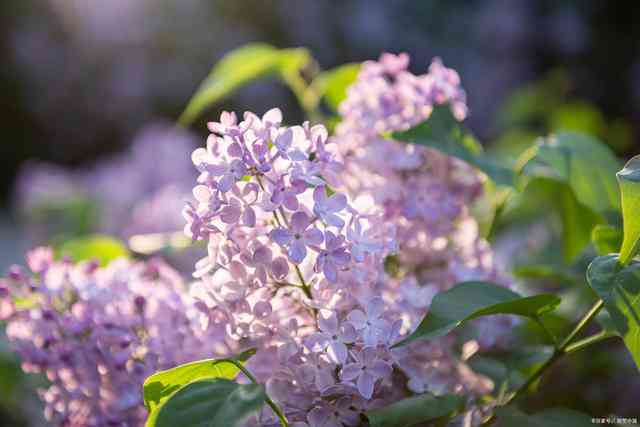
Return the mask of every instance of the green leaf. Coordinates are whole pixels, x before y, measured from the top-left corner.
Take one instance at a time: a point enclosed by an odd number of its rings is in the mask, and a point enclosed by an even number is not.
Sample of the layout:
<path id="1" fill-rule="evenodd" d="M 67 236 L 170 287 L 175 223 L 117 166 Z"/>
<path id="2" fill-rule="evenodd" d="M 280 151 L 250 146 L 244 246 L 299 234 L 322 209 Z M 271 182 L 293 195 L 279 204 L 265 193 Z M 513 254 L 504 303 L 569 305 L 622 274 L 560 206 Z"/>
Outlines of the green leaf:
<path id="1" fill-rule="evenodd" d="M 484 282 L 471 281 L 458 284 L 446 291 L 440 293 L 435 296 L 427 314 L 418 327 L 411 335 L 393 346 L 400 346 L 419 339 L 431 339 L 445 335 L 457 327 L 472 319 L 483 316 L 498 314 L 510 314 L 533 318 L 537 317 L 554 309 L 560 304 L 560 298 L 554 295 L 544 294 L 528 297 L 524 297 L 500 285 Z"/>
<path id="2" fill-rule="evenodd" d="M 618 183 L 620 189 L 622 202 L 622 211 L 624 226 L 624 237 L 620 253 L 620 257 L 624 265 L 635 256 L 640 248 L 640 180 L 640 156 L 635 156 L 627 163 L 623 169 L 616 174 Z"/>
<path id="3" fill-rule="evenodd" d="M 182 387 L 196 380 L 208 378 L 234 379 L 240 371 L 238 367 L 227 359 L 206 359 L 185 364 L 166 370 L 157 372 L 147 378 L 143 384 L 145 406 L 151 411 L 161 404 Z M 249 358 L 255 354 L 255 348 L 240 354 L 232 359 L 242 362 L 246 362 Z"/>
<path id="4" fill-rule="evenodd" d="M 627 266 L 621 265 L 617 254 L 598 257 L 592 261 L 587 270 L 587 281 L 592 288 L 604 302 L 604 306 L 611 318 L 613 324 L 622 337 L 639 370 L 640 368 L 640 262 L 633 262 Z"/>
<path id="5" fill-rule="evenodd" d="M 591 241 L 592 230 L 603 221 L 602 217 L 580 203 L 571 189 L 566 185 L 557 184 L 561 205 L 560 215 L 562 223 L 562 247 L 564 260 L 568 263 L 570 263 L 577 258 Z"/>
<path id="6" fill-rule="evenodd" d="M 128 258 L 130 254 L 125 244 L 116 238 L 106 235 L 95 234 L 66 241 L 58 248 L 58 254 L 64 256 L 69 256 L 73 260 L 77 262 L 86 260 L 97 259 L 103 266 L 108 264 L 111 261 L 121 257 Z"/>
<path id="7" fill-rule="evenodd" d="M 618 228 L 610 225 L 600 224 L 595 227 L 592 231 L 591 238 L 593 244 L 596 250 L 599 255 L 605 255 L 618 252 L 622 244 L 623 238 L 623 232 Z"/>
<path id="8" fill-rule="evenodd" d="M 278 49 L 267 44 L 259 43 L 252 43 L 236 49 L 228 53 L 217 63 L 189 101 L 184 111 L 178 121 L 182 126 L 188 126 L 207 108 L 229 95 L 240 87 L 260 78 L 279 75 L 285 80 L 290 77 L 291 73 L 299 71 L 310 59 L 310 55 L 306 49 Z"/>
<path id="9" fill-rule="evenodd" d="M 338 111 L 339 104 L 347 97 L 347 88 L 355 81 L 360 70 L 361 63 L 348 63 L 320 73 L 314 80 L 311 87 L 317 97 L 323 97 L 326 103 L 334 112 Z"/>
<path id="10" fill-rule="evenodd" d="M 569 132 L 562 132 L 538 143 L 536 154 L 524 167 L 524 173 L 529 176 L 538 177 L 546 177 L 567 184 L 574 194 L 579 203 L 595 212 L 608 218 L 616 216 L 620 208 L 618 190 L 614 175 L 619 167 L 617 159 L 608 147 L 597 140 L 587 135 Z"/>
<path id="11" fill-rule="evenodd" d="M 266 396 L 264 386 L 254 384 L 242 385 L 226 379 L 215 378 L 198 380 L 187 385 L 175 393 L 158 408 L 150 414 L 146 424 L 147 427 L 236 427 L 252 414 L 260 410 L 265 401 Z"/>
<path id="12" fill-rule="evenodd" d="M 428 119 L 417 126 L 406 131 L 392 133 L 392 138 L 398 140 L 425 146 L 442 152 L 446 154 L 460 159 L 476 167 L 483 172 L 498 185 L 513 186 L 515 174 L 511 169 L 496 163 L 483 153 L 481 146 L 465 128 L 454 117 L 448 105 L 435 106 Z"/>
<path id="13" fill-rule="evenodd" d="M 518 265 L 513 268 L 512 273 L 516 278 L 539 280 L 547 280 L 557 282 L 561 282 L 572 283 L 576 281 L 576 277 L 573 276 L 571 271 L 562 266 L 550 264 L 525 264 L 521 265 Z"/>
<path id="14" fill-rule="evenodd" d="M 422 423 L 443 417 L 449 417 L 461 410 L 464 404 L 463 396 L 453 395 L 436 396 L 428 394 L 423 394 L 404 399 L 384 407 L 369 411 L 365 414 L 369 420 L 371 427 L 407 427 Z"/>
<path id="15" fill-rule="evenodd" d="M 505 407 L 500 407 L 495 410 L 498 422 L 496 424 L 497 427 L 587 427 L 593 426 L 592 419 L 590 416 L 576 411 L 564 408 L 554 408 L 546 409 L 538 413 L 531 415 L 524 414 L 514 407 L 509 406 Z"/>

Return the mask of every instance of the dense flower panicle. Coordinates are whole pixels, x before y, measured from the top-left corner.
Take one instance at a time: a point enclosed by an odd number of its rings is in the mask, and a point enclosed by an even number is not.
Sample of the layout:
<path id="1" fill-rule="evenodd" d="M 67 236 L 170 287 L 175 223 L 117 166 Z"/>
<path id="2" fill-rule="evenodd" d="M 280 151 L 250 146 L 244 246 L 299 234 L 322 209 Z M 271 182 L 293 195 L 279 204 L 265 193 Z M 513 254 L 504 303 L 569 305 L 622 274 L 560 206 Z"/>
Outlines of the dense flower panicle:
<path id="1" fill-rule="evenodd" d="M 385 55 L 380 62 L 366 64 L 343 106 L 344 120 L 334 138 L 321 125 L 283 126 L 281 112 L 273 108 L 262 117 L 246 112 L 241 121 L 234 113 L 222 113 L 219 122 L 209 123 L 210 134 L 205 148 L 196 149 L 191 158 L 200 174 L 193 192 L 196 202 L 185 206 L 186 234 L 195 240 L 207 240 L 208 255 L 197 263 L 195 275 L 199 280 L 192 291 L 206 324 L 226 325 L 226 333 L 242 347 L 258 347 L 257 355 L 247 363 L 296 426 L 356 426 L 365 410 L 405 397 L 407 388 L 414 392 L 486 392 L 492 385 L 471 371 L 454 351 L 451 336 L 430 344 L 418 343 L 395 350 L 390 347 L 413 329 L 428 307 L 434 294 L 461 279 L 496 276 L 488 246 L 478 238 L 477 227 L 466 207 L 479 193 L 481 181 L 469 166 L 440 154 L 381 139 L 378 133 L 413 125 L 427 118 L 434 102 L 452 102 L 459 117 L 467 113 L 457 74 L 435 61 L 428 77 L 416 77 L 405 71 L 408 57 Z M 269 408 L 248 424 L 270 427 L 279 423 Z M 392 276 L 385 269 L 385 259 L 400 262 L 400 276 Z M 392 87 L 387 73 L 397 77 L 399 84 Z"/>
<path id="2" fill-rule="evenodd" d="M 104 421 L 134 425 L 141 423 L 143 413 L 138 386 L 151 371 L 198 358 L 228 355 L 254 347 L 259 351 L 246 364 L 282 408 L 293 427 L 358 426 L 364 412 L 415 393 L 457 393 L 472 396 L 490 391 L 492 383 L 471 370 L 456 350 L 454 333 L 434 341 L 420 341 L 398 348 L 391 347 L 413 330 L 427 311 L 435 294 L 465 279 L 502 280 L 490 252 L 467 208 L 481 192 L 482 180 L 468 165 L 436 152 L 383 138 L 380 133 L 405 129 L 428 118 L 435 104 L 450 103 L 458 120 L 466 115 L 465 96 L 456 73 L 435 60 L 426 75 L 416 76 L 407 71 L 408 56 L 384 54 L 378 62 L 366 62 L 340 109 L 343 119 L 331 138 L 323 125 L 285 126 L 280 109 L 273 109 L 261 116 L 248 112 L 241 117 L 224 111 L 217 122 L 208 123 L 210 133 L 205 146 L 193 151 L 191 159 L 199 175 L 192 190 L 193 199 L 184 206 L 185 232 L 190 238 L 206 242 L 207 255 L 196 263 L 188 304 L 178 277 L 160 263 L 135 264 L 122 260 L 102 270 L 90 263 L 53 262 L 51 251 L 40 249 L 28 255 L 32 275 L 13 269 L 0 287 L 0 313 L 9 318 L 10 335 L 25 361 L 25 368 L 49 373 L 53 384 L 44 394 L 50 416 L 60 423 L 97 425 Z M 485 334 L 469 348 L 494 345 L 511 320 L 479 321 Z M 280 422 L 267 406 L 247 422 L 247 426 L 277 426 Z M 20 309 L 14 297 L 37 295 L 36 308 Z M 466 416 L 477 420 L 482 408 L 470 405 Z M 125 390 L 135 390 L 137 400 L 127 400 Z M 150 202 L 151 209 L 163 202 Z"/>
<path id="3" fill-rule="evenodd" d="M 38 247 L 27 255 L 28 271 L 14 266 L 0 283 L 0 314 L 7 323 L 7 335 L 13 347 L 21 357 L 23 369 L 27 372 L 44 373 L 52 384 L 40 393 L 46 407 L 46 417 L 53 425 L 76 426 L 102 426 L 106 425 L 133 426 L 143 425 L 146 415 L 142 400 L 141 387 L 145 378 L 157 370 L 164 369 L 192 360 L 233 351 L 224 341 L 224 336 L 211 328 L 204 334 L 200 328 L 192 305 L 179 274 L 160 261 L 153 261 L 136 263 L 123 259 L 115 261 L 106 268 L 101 268 L 94 262 L 72 263 L 68 261 L 54 261 L 51 249 Z"/>
<path id="4" fill-rule="evenodd" d="M 473 279 L 504 281 L 496 267 L 491 249 L 479 236 L 478 225 L 469 212 L 469 206 L 482 193 L 482 179 L 469 165 L 431 149 L 395 141 L 381 135 L 388 132 L 405 130 L 429 118 L 434 106 L 447 104 L 458 120 L 463 120 L 467 113 L 465 92 L 460 85 L 460 78 L 454 70 L 445 67 L 439 59 L 434 59 L 426 74 L 414 75 L 408 71 L 409 57 L 405 54 L 383 54 L 378 61 L 368 61 L 364 63 L 356 82 L 348 89 L 348 98 L 339 106 L 343 121 L 337 126 L 335 140 L 345 163 L 344 180 L 351 194 L 368 195 L 382 208 L 385 219 L 396 227 L 397 258 L 393 260 L 398 268 L 394 277 L 387 281 L 388 290 L 398 295 L 414 321 L 416 316 L 422 316 L 435 294 L 458 282 Z M 499 331 L 510 325 L 510 321 L 490 319 L 484 325 L 493 327 L 493 333 L 483 334 L 482 343 L 489 345 L 501 335 Z"/>

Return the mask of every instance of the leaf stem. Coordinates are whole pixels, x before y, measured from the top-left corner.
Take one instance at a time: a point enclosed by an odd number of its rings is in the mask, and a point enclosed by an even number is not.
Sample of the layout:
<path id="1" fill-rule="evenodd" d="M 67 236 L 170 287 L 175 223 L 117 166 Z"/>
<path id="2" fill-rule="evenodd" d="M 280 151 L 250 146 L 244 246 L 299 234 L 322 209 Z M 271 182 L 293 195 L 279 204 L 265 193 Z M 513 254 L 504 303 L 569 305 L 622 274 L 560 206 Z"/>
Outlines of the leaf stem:
<path id="1" fill-rule="evenodd" d="M 502 406 L 506 405 L 517 399 L 526 393 L 531 386 L 558 360 L 567 354 L 578 350 L 605 338 L 592 336 L 579 341 L 572 345 L 574 340 L 595 317 L 605 304 L 600 298 L 583 316 L 573 329 L 555 350 L 549 359 L 545 362 L 530 376 L 526 382 L 522 385 L 512 394 L 510 398 L 506 399 Z M 492 425 L 496 418 L 494 413 L 480 426 L 487 426 Z"/>
<path id="2" fill-rule="evenodd" d="M 283 411 L 265 392 L 265 401 L 271 408 L 279 419 L 280 423 L 283 427 L 289 427 L 289 424 Z M 233 364 L 254 384 L 259 385 L 256 379 L 253 375 L 249 370 L 245 368 L 243 364 L 234 359 L 222 359 L 222 361 L 228 362 Z"/>
<path id="3" fill-rule="evenodd" d="M 604 305 L 604 301 L 600 298 L 589 310 L 582 318 L 574 328 L 570 334 L 566 337 L 560 345 L 559 350 L 563 352 L 566 350 L 567 346 L 571 344 L 574 339 L 598 313 L 602 309 Z"/>
<path id="4" fill-rule="evenodd" d="M 586 347 L 606 339 L 616 336 L 617 334 L 611 331 L 607 331 L 603 330 L 595 334 L 580 340 L 574 342 L 566 347 L 565 352 L 568 354 L 581 350 Z"/>

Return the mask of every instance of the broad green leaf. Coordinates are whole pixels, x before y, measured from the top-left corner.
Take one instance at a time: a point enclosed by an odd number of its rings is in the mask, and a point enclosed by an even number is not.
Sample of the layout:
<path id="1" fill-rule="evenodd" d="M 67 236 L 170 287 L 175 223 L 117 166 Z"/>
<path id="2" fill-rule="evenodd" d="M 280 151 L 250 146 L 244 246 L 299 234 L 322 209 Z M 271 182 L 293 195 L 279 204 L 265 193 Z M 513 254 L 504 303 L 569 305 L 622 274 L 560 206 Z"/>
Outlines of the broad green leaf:
<path id="1" fill-rule="evenodd" d="M 564 259 L 567 263 L 571 263 L 588 246 L 591 241 L 591 236 L 593 228 L 603 221 L 602 217 L 580 203 L 571 189 L 567 185 L 557 184 L 560 198 L 561 206 L 560 214 L 562 222 L 562 246 Z"/>
<path id="2" fill-rule="evenodd" d="M 311 57 L 305 49 L 278 49 L 267 44 L 259 43 L 253 43 L 241 47 L 228 53 L 215 65 L 210 73 L 197 90 L 188 103 L 178 122 L 185 127 L 191 124 L 197 117 L 202 112 L 213 104 L 221 100 L 239 88 L 259 78 L 279 75 L 285 80 L 290 77 L 291 73 L 302 68 Z"/>
<path id="3" fill-rule="evenodd" d="M 572 283 L 576 281 L 576 279 L 570 270 L 558 265 L 546 264 L 525 264 L 523 265 L 519 265 L 513 268 L 512 272 L 515 277 L 524 279 L 543 280 L 548 280 L 558 282 Z"/>
<path id="4" fill-rule="evenodd" d="M 611 318 L 612 323 L 623 339 L 636 364 L 640 370 L 640 262 L 633 262 L 627 266 L 622 266 L 617 255 L 607 255 L 594 259 L 587 270 L 587 281 L 592 288 L 604 302 L 604 306 Z"/>
<path id="5" fill-rule="evenodd" d="M 435 106 L 428 119 L 417 126 L 404 132 L 392 132 L 392 138 L 398 140 L 425 146 L 442 152 L 446 154 L 460 159 L 476 167 L 483 172 L 498 185 L 513 186 L 515 175 L 511 169 L 496 163 L 483 153 L 482 147 L 464 127 L 454 117 L 448 105 Z"/>
<path id="6" fill-rule="evenodd" d="M 339 104 L 347 97 L 347 89 L 356 79 L 360 69 L 361 63 L 348 63 L 327 71 L 320 73 L 314 80 L 311 87 L 317 97 L 323 97 L 326 103 L 334 112 L 338 111 Z"/>
<path id="7" fill-rule="evenodd" d="M 151 411 L 161 404 L 179 389 L 196 380 L 208 378 L 234 379 L 240 371 L 236 365 L 232 363 L 227 359 L 206 359 L 185 364 L 166 370 L 157 372 L 147 378 L 143 384 L 145 406 Z M 246 362 L 255 352 L 255 350 L 250 350 L 237 356 L 234 359 L 240 362 Z"/>
<path id="8" fill-rule="evenodd" d="M 610 225 L 600 224 L 595 227 L 592 231 L 591 240 L 596 250 L 599 255 L 605 255 L 618 252 L 622 244 L 623 236 L 622 230 L 616 227 Z"/>
<path id="9" fill-rule="evenodd" d="M 366 415 L 370 423 L 371 427 L 408 427 L 427 422 L 442 417 L 450 417 L 460 410 L 464 405 L 464 400 L 462 396 L 452 395 L 436 396 L 428 394 L 423 394 L 404 399 L 384 407 L 368 411 Z"/>
<path id="10" fill-rule="evenodd" d="M 529 176 L 536 177 L 546 177 L 567 184 L 574 194 L 579 203 L 595 212 L 608 218 L 616 216 L 620 208 L 620 204 L 617 185 L 615 181 L 615 173 L 619 167 L 617 159 L 608 147 L 597 140 L 587 135 L 569 132 L 561 132 L 556 135 L 538 143 L 536 155 L 524 166 L 524 173 Z"/>
<path id="11" fill-rule="evenodd" d="M 625 264 L 636 255 L 640 247 L 640 156 L 635 156 L 627 163 L 623 169 L 616 174 L 621 194 L 622 204 L 622 211 L 624 227 L 624 237 L 620 254 L 621 261 Z"/>
<path id="12" fill-rule="evenodd" d="M 542 294 L 529 297 L 524 297 L 500 285 L 484 282 L 471 281 L 461 283 L 446 291 L 440 293 L 435 296 L 427 314 L 418 327 L 411 335 L 393 346 L 400 346 L 419 339 L 431 339 L 445 335 L 457 327 L 468 321 L 478 317 L 499 314 L 511 314 L 534 318 L 553 310 L 559 305 L 560 300 L 556 295 Z"/>
<path id="13" fill-rule="evenodd" d="M 214 378 L 216 379 L 204 379 L 192 382 L 179 390 L 149 415 L 146 425 L 148 427 L 235 427 L 241 424 L 247 417 L 260 410 L 265 401 L 266 395 L 263 385 L 249 384 L 240 384 L 224 379 Z"/>
<path id="14" fill-rule="evenodd" d="M 501 407 L 496 409 L 497 422 L 494 424 L 498 427 L 588 427 L 593 426 L 592 419 L 590 416 L 576 411 L 564 408 L 553 408 L 547 409 L 532 415 L 528 415 L 511 406 Z"/>
<path id="15" fill-rule="evenodd" d="M 68 256 L 76 262 L 86 260 L 97 259 L 102 265 L 106 265 L 111 261 L 123 257 L 128 258 L 130 254 L 125 244 L 116 238 L 106 235 L 95 234 L 66 241 L 59 248 L 57 252 L 63 256 Z"/>
<path id="16" fill-rule="evenodd" d="M 535 369 L 550 358 L 554 349 L 550 346 L 541 346 L 531 347 L 527 346 L 507 353 L 501 353 L 491 356 L 487 356 L 483 354 L 476 354 L 467 362 L 473 371 L 483 375 L 491 379 L 495 385 L 494 392 L 503 385 L 505 386 L 507 391 L 513 390 L 522 385 Z"/>

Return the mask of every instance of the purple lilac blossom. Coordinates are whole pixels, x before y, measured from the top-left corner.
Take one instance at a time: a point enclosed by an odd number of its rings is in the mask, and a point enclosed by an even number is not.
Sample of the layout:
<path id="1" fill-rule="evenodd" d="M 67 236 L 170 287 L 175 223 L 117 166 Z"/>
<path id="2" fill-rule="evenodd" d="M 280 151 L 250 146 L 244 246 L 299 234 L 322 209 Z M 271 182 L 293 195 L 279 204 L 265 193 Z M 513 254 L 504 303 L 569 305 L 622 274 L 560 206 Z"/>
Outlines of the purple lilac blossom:
<path id="1" fill-rule="evenodd" d="M 426 76 L 415 76 L 407 72 L 408 56 L 386 55 L 378 62 L 365 62 L 359 78 L 342 107 L 343 121 L 332 138 L 322 125 L 284 126 L 281 111 L 271 110 L 261 117 L 247 111 L 240 121 L 234 113 L 222 113 L 219 122 L 210 123 L 206 148 L 198 148 L 191 157 L 200 174 L 193 192 L 198 203 L 185 206 L 186 234 L 194 240 L 206 240 L 209 254 L 198 263 L 192 294 L 203 311 L 203 324 L 211 324 L 211 317 L 224 319 L 229 337 L 259 349 L 247 365 L 285 411 L 290 422 L 295 426 L 357 425 L 360 413 L 417 392 L 480 394 L 491 389 L 491 382 L 471 370 L 453 349 L 454 336 L 391 350 L 391 346 L 412 330 L 426 311 L 434 294 L 468 278 L 499 279 L 489 246 L 478 237 L 477 226 L 467 207 L 480 193 L 482 180 L 468 165 L 437 152 L 381 139 L 380 132 L 406 128 L 427 118 L 434 104 L 450 102 L 458 120 L 466 115 L 465 97 L 457 73 L 435 60 Z M 389 255 L 400 258 L 403 277 L 389 277 L 383 263 Z M 267 407 L 247 425 L 270 426 L 279 422 Z M 487 347 L 500 338 L 505 328 L 492 324 L 494 336 L 484 342 Z M 250 224 L 239 220 L 249 208 L 252 212 Z M 482 409 L 470 409 L 476 418 Z"/>
<path id="2" fill-rule="evenodd" d="M 161 261 L 135 262 L 120 258 L 103 269 L 92 261 L 75 264 L 66 260 L 54 261 L 52 249 L 38 248 L 27 254 L 28 270 L 13 266 L 7 277 L 0 279 L 0 315 L 7 323 L 7 335 L 12 347 L 20 355 L 24 372 L 45 374 L 50 385 L 38 391 L 45 405 L 45 416 L 52 425 L 68 426 L 143 425 L 147 414 L 143 404 L 141 389 L 145 378 L 156 371 L 197 359 L 225 354 L 235 350 L 233 342 L 226 342 L 224 332 L 212 326 L 204 333 L 198 321 L 197 311 L 190 299 L 180 275 Z"/>

